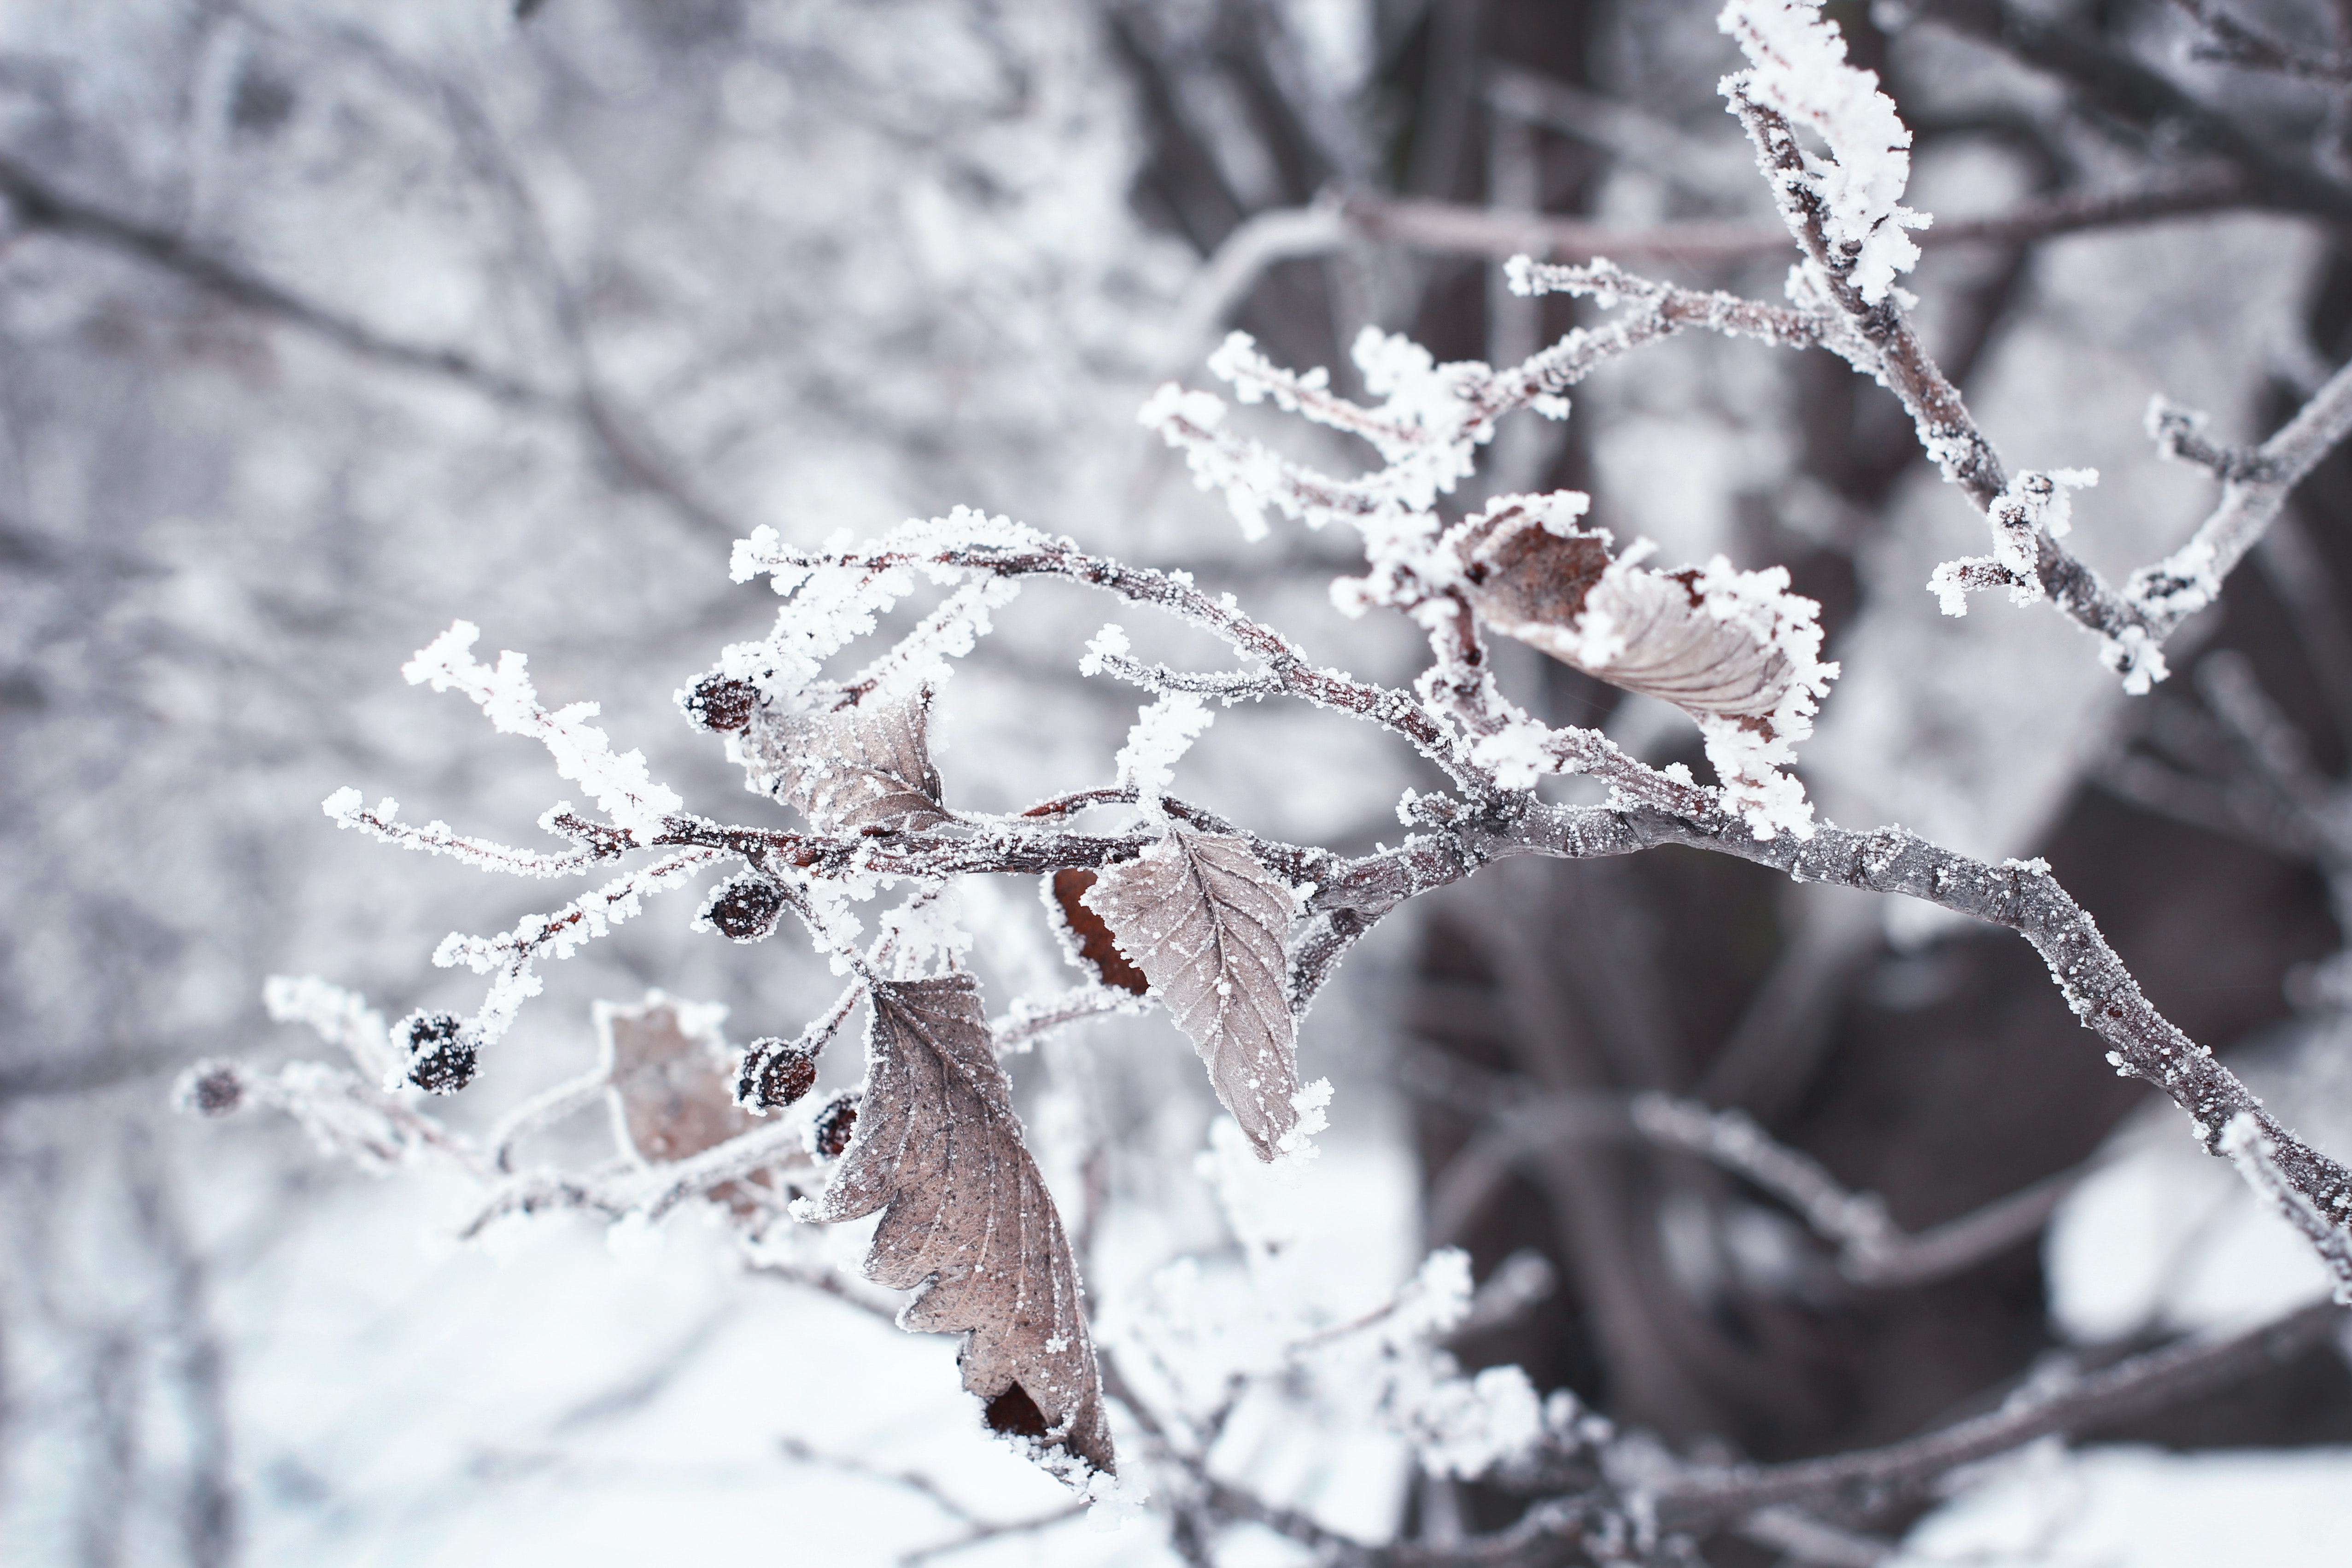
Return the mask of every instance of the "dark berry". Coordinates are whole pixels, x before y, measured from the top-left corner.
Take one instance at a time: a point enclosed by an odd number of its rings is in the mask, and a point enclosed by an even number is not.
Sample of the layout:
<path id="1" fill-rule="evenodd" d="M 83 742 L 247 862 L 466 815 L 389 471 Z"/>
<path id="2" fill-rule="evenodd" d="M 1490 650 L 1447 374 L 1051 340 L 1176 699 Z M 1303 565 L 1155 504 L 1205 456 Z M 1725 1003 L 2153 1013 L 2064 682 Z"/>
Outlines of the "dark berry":
<path id="1" fill-rule="evenodd" d="M 760 700 L 757 689 L 746 681 L 717 674 L 705 677 L 685 695 L 682 705 L 689 720 L 700 727 L 714 731 L 733 731 L 747 728 Z"/>
<path id="2" fill-rule="evenodd" d="M 243 1081 L 235 1065 L 224 1062 L 205 1062 L 191 1069 L 181 1082 L 178 1097 L 181 1105 L 210 1117 L 226 1116 L 238 1109 L 243 1098 Z"/>
<path id="3" fill-rule="evenodd" d="M 453 1094 L 466 1088 L 476 1076 L 478 1065 L 476 1044 L 464 1031 L 461 1020 L 448 1014 L 419 1013 L 405 1021 L 404 1027 L 409 1056 L 408 1080 L 416 1087 L 436 1094 Z"/>
<path id="4" fill-rule="evenodd" d="M 755 1041 L 746 1050 L 738 1079 L 737 1103 L 762 1110 L 778 1110 L 797 1102 L 814 1088 L 817 1074 L 815 1060 L 810 1053 L 782 1039 L 765 1038 Z"/>
<path id="5" fill-rule="evenodd" d="M 785 890 L 780 884 L 755 872 L 732 878 L 716 889 L 702 912 L 702 918 L 734 942 L 748 942 L 762 940 L 772 932 L 785 902 Z"/>
<path id="6" fill-rule="evenodd" d="M 850 1090 L 838 1095 L 826 1104 L 814 1119 L 810 1131 L 810 1144 L 813 1153 L 827 1161 L 839 1158 L 852 1142 L 861 1097 L 857 1090 Z"/>

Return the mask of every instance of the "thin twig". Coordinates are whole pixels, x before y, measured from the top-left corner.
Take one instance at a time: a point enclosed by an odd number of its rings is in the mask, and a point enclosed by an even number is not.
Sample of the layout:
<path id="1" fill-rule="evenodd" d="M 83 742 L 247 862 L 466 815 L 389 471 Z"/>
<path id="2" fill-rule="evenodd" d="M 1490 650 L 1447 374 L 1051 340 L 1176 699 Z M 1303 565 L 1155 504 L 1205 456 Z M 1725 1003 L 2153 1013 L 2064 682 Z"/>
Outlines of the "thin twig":
<path id="1" fill-rule="evenodd" d="M 747 1272 L 772 1278 L 818 1291 L 886 1323 L 897 1326 L 898 1308 L 893 1302 L 859 1291 L 832 1269 L 804 1266 L 764 1256 L 753 1256 L 745 1264 Z"/>
<path id="2" fill-rule="evenodd" d="M 1258 213 L 1233 230 L 1195 277 L 1176 313 L 1179 368 L 1188 366 L 1275 264 L 1381 242 L 1427 254 L 1506 259 L 1517 255 L 1570 262 L 1593 259 L 1708 266 L 1772 256 L 1789 248 L 1786 232 L 1746 219 L 1692 219 L 1639 228 L 1536 213 L 1514 212 L 1429 200 L 1357 194 L 1335 203 Z M 1923 248 L 2027 244 L 2068 234 L 2239 209 L 2254 204 L 2245 184 L 2233 174 L 2215 174 L 2122 190 L 2072 191 L 2028 199 L 2003 212 L 1940 220 L 1916 238 Z"/>
<path id="3" fill-rule="evenodd" d="M 2176 5 L 2201 26 L 2207 37 L 2190 47 L 2193 58 L 2311 80 L 2337 84 L 2352 81 L 2352 52 L 2294 43 L 2256 26 L 2208 0 L 2176 0 Z"/>
<path id="4" fill-rule="evenodd" d="M 961 1536 L 902 1552 L 897 1561 L 904 1568 L 908 1568 L 1012 1535 L 1033 1533 L 1086 1515 L 1088 1505 L 1080 1502 L 1034 1519 L 1003 1522 L 975 1525 Z"/>

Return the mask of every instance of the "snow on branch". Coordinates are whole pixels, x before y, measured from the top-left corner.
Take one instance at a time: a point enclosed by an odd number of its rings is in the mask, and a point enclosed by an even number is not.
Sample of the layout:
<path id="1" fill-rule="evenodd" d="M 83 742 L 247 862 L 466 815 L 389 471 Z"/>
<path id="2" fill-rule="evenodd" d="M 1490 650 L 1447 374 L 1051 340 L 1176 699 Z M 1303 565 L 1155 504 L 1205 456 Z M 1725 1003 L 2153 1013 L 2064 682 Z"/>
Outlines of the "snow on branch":
<path id="1" fill-rule="evenodd" d="M 1081 552 L 1074 542 L 959 508 L 946 518 L 905 526 L 859 550 L 837 540 L 823 552 L 793 552 L 764 530 L 736 554 L 738 574 L 768 573 L 796 586 L 823 571 L 875 582 L 919 569 L 938 578 L 1055 576 L 1095 588 L 1127 601 L 1159 609 L 1221 638 L 1244 657 L 1265 667 L 1273 690 L 1368 720 L 1402 735 L 1439 766 L 1465 782 L 1475 777 L 1448 731 L 1410 697 L 1313 664 L 1289 638 L 1244 613 L 1230 595 L 1213 598 L 1195 586 L 1188 574 L 1138 567 Z M 1118 647 L 1104 644 L 1100 658 L 1117 658 Z M 1254 681 L 1247 695 L 1260 694 Z"/>
<path id="2" fill-rule="evenodd" d="M 2071 529 L 2070 490 L 2095 486 L 2099 477 L 2095 469 L 2062 469 L 2047 472 L 2030 470 L 2017 474 L 1986 509 L 1996 545 L 1992 556 L 1958 559 L 1938 566 L 1928 583 L 1945 615 L 1963 617 L 1967 613 L 1966 593 L 1998 586 L 2009 589 L 2012 604 L 2029 606 L 2045 596 L 2038 571 L 2042 538 L 2063 539 Z M 2163 672 L 2159 657 L 2152 678 L 2162 679 Z"/>
<path id="3" fill-rule="evenodd" d="M 720 851 L 698 847 L 674 853 L 600 887 L 550 913 L 529 916 L 507 932 L 486 938 L 453 932 L 436 948 L 432 959 L 437 967 L 463 966 L 494 978 L 481 1007 L 456 1036 L 465 1047 L 465 1068 L 442 1091 L 453 1091 L 473 1077 L 473 1054 L 504 1036 L 523 1002 L 542 989 L 535 966 L 541 957 L 568 958 L 581 944 L 606 935 L 613 928 L 641 912 L 643 896 L 680 885 L 694 874 L 724 858 Z M 411 1050 L 414 1058 L 424 1040 L 424 1034 L 413 1027 Z"/>
<path id="4" fill-rule="evenodd" d="M 585 721 L 600 713 L 598 703 L 577 703 L 551 712 L 540 706 L 522 654 L 504 651 L 494 668 L 477 662 L 470 651 L 480 632 L 474 625 L 460 619 L 403 667 L 403 674 L 411 684 L 428 683 L 437 691 L 457 688 L 479 706 L 500 732 L 526 735 L 542 742 L 553 757 L 560 776 L 580 782 L 617 826 L 646 840 L 657 832 L 664 818 L 680 809 L 683 802 L 672 790 L 650 779 L 641 751 L 614 754 L 604 732 Z"/>
<path id="5" fill-rule="evenodd" d="M 2248 1183 L 2283 1217 L 2304 1236 L 2334 1278 L 2334 1299 L 2339 1305 L 2352 1305 L 2352 1231 L 2344 1218 L 2324 1215 L 2281 1170 L 2276 1160 L 2278 1150 L 2260 1120 L 2252 1111 L 2240 1111 L 2231 1118 L 2219 1140 L 2219 1146 Z"/>
<path id="6" fill-rule="evenodd" d="M 2100 639 L 2100 658 L 2137 695 L 2167 676 L 2161 646 L 2185 617 L 2215 600 L 2222 581 L 2267 528 L 2289 492 L 2352 428 L 2352 366 L 2337 373 L 2273 439 L 2251 454 L 2223 455 L 2198 437 L 2195 419 L 2166 405 L 2151 409 L 2149 431 L 2164 454 L 2203 462 L 2226 481 L 2221 502 L 2182 548 L 2114 588 L 2061 542 L 2068 518 L 2063 489 L 2091 481 L 2068 470 L 2009 479 L 1993 447 L 1905 317 L 1906 298 L 1892 280 L 1918 253 L 1905 230 L 1927 220 L 1896 204 L 1907 176 L 1909 134 L 1872 74 L 1845 65 L 1843 42 L 1814 0 L 1732 0 L 1720 17 L 1752 61 L 1722 83 L 1730 108 L 1748 131 L 1786 224 L 1808 259 L 1790 280 L 1792 302 L 1817 323 L 1815 340 L 1895 394 L 1911 415 L 1924 451 L 1987 516 L 1995 535 L 1993 554 L 1945 563 L 1927 584 L 1948 614 L 1964 614 L 1967 593 L 2005 588 L 2021 605 L 2044 599 Z M 1818 132 L 1832 150 L 1827 161 L 1801 144 L 1800 123 Z"/>
<path id="7" fill-rule="evenodd" d="M 271 975 L 264 984 L 264 1006 L 272 1021 L 307 1025 L 327 1043 L 342 1048 L 363 1075 L 383 1081 L 388 1089 L 399 1081 L 404 1066 L 383 1015 L 370 1005 L 362 996 L 314 976 Z"/>
<path id="8" fill-rule="evenodd" d="M 209 1116 L 224 1116 L 249 1106 L 282 1111 L 302 1127 L 323 1154 L 348 1160 L 369 1174 L 387 1174 L 436 1159 L 479 1177 L 488 1174 L 488 1163 L 467 1141 L 346 1069 L 318 1062 L 297 1062 L 268 1072 L 236 1062 L 207 1058 L 194 1065 L 177 1080 L 173 1098 L 178 1108 Z"/>
<path id="9" fill-rule="evenodd" d="M 1807 346 L 1821 340 L 1821 322 L 1802 311 L 1636 279 L 1602 259 L 1582 268 L 1541 267 L 1521 257 L 1510 263 L 1509 280 L 1519 293 L 1577 292 L 1631 307 L 1598 329 L 1577 328 L 1517 365 L 1498 371 L 1474 361 L 1440 364 L 1419 344 L 1368 328 L 1356 340 L 1351 354 L 1381 406 L 1365 408 L 1330 392 L 1326 371 L 1289 372 L 1264 358 L 1246 333 L 1233 332 L 1208 363 L 1244 403 L 1265 402 L 1370 442 L 1382 458 L 1383 468 L 1361 479 L 1339 479 L 1306 468 L 1224 429 L 1225 405 L 1212 395 L 1164 385 L 1143 407 L 1139 420 L 1183 452 L 1202 489 L 1222 489 L 1247 538 L 1262 537 L 1268 506 L 1315 529 L 1339 520 L 1364 528 L 1375 571 L 1387 552 L 1408 553 L 1436 532 L 1429 510 L 1475 469 L 1476 449 L 1491 439 L 1499 417 L 1523 406 L 1558 419 L 1569 413 L 1565 392 L 1597 367 L 1643 345 L 1696 327 L 1788 346 Z"/>
<path id="10" fill-rule="evenodd" d="M 359 828 L 378 840 L 408 848 L 447 856 L 480 868 L 529 877 L 551 877 L 583 873 L 598 862 L 614 858 L 628 840 L 615 830 L 600 838 L 588 838 L 557 824 L 578 821 L 569 802 L 560 803 L 541 817 L 541 826 L 585 840 L 572 851 L 555 855 L 510 847 L 489 840 L 460 835 L 438 819 L 421 827 L 397 822 L 398 802 L 387 797 L 372 808 L 364 806 L 360 791 L 348 787 L 336 791 L 322 803 L 322 812 L 340 826 Z"/>
<path id="11" fill-rule="evenodd" d="M 1417 687 L 1432 719 L 1454 734 L 1474 765 L 1502 769 L 1507 789 L 1587 757 L 1630 779 L 1631 770 L 1588 746 L 1546 753 L 1545 741 L 1493 686 L 1475 622 L 1513 636 L 1607 681 L 1677 704 L 1696 721 L 1723 784 L 1719 803 L 1760 835 L 1809 832 L 1812 812 L 1788 767 L 1836 668 L 1821 660 L 1817 605 L 1789 594 L 1785 568 L 1740 573 L 1723 559 L 1664 574 L 1643 565 L 1643 546 L 1615 557 L 1607 532 L 1577 527 L 1591 502 L 1580 493 L 1500 498 L 1476 517 L 1451 526 L 1435 512 L 1437 498 L 1466 476 L 1501 413 L 1525 405 L 1564 418 L 1562 390 L 1603 359 L 1695 326 L 1794 346 L 1821 342 L 1825 317 L 1651 283 L 1610 267 L 1540 268 L 1521 258 L 1511 272 L 1517 291 L 1581 293 L 1626 309 L 1599 332 L 1580 328 L 1508 373 L 1469 363 L 1440 365 L 1416 345 L 1371 331 L 1359 338 L 1355 356 L 1381 405 L 1366 408 L 1331 394 L 1325 373 L 1281 370 L 1236 333 L 1210 363 L 1245 401 L 1264 400 L 1370 442 L 1386 466 L 1363 479 L 1339 480 L 1306 468 L 1223 429 L 1223 405 L 1206 395 L 1163 388 L 1142 416 L 1183 452 L 1202 485 L 1223 489 L 1245 529 L 1259 529 L 1268 505 L 1316 526 L 1344 518 L 1363 534 L 1368 572 L 1333 585 L 1336 601 L 1354 615 L 1379 605 L 1402 610 L 1429 635 L 1434 661 Z M 1213 688 L 1220 696 L 1256 695 L 1255 681 Z M 1089 655 L 1097 667 L 1123 651 L 1124 641 Z"/>
<path id="12" fill-rule="evenodd" d="M 1097 984 L 1077 987 L 1050 997 L 1016 999 L 1006 1014 L 992 1021 L 991 1031 L 999 1053 L 1027 1052 L 1043 1040 L 1076 1024 L 1118 1016 L 1137 1016 L 1148 1011 L 1151 1004 L 1142 995 L 1124 986 Z"/>
<path id="13" fill-rule="evenodd" d="M 173 1091 L 182 1108 L 217 1118 L 249 1107 L 282 1110 L 308 1131 L 323 1152 L 380 1174 L 430 1163 L 465 1175 L 484 1194 L 476 1212 L 457 1232 L 462 1239 L 476 1239 L 502 1217 L 576 1209 L 634 1225 L 649 1225 L 689 1200 L 707 1197 L 730 1209 L 744 1225 L 747 1246 L 758 1242 L 789 1194 L 789 1184 L 814 1169 L 811 1116 L 758 1125 L 732 1104 L 717 1025 L 724 1008 L 679 1002 L 656 992 L 639 1007 L 598 1006 L 599 1059 L 583 1077 L 557 1083 L 512 1110 L 480 1143 L 406 1101 L 393 1086 L 381 1088 L 345 1069 L 316 1062 L 296 1062 L 270 1072 L 220 1059 L 197 1063 Z M 517 1166 L 516 1145 L 526 1133 L 607 1102 L 619 1161 L 583 1172 Z M 320 981 L 272 981 L 273 1007 L 285 1021 L 308 1023 L 331 1043 L 347 1043 L 352 1022 L 380 1017 L 362 1001 Z"/>
<path id="14" fill-rule="evenodd" d="M 1828 148 L 1826 158 L 1801 150 L 1794 163 L 1775 162 L 1766 168 L 1787 212 L 1798 202 L 1816 217 L 1824 241 L 1824 261 L 1868 304 L 1877 304 L 1918 258 L 1920 249 L 1906 231 L 1928 227 L 1928 216 L 1898 205 L 1908 180 L 1911 135 L 1873 73 L 1846 64 L 1846 42 L 1835 24 L 1822 16 L 1821 0 L 1729 0 L 1717 18 L 1720 28 L 1738 41 L 1751 64 L 1724 80 L 1721 91 L 1734 101 L 1761 104 L 1817 132 Z"/>
<path id="15" fill-rule="evenodd" d="M 2164 560 L 2133 573 L 2125 595 L 2147 616 L 2158 640 L 2184 619 L 2218 597 L 2221 583 L 2264 532 L 2295 486 L 2352 431 L 2352 364 L 2339 369 L 2283 427 L 2250 453 L 2223 453 L 2200 439 L 2201 418 L 2158 401 L 2150 410 L 2149 429 L 2162 454 L 2206 466 L 2225 482 L 2221 500 L 2184 546 Z"/>

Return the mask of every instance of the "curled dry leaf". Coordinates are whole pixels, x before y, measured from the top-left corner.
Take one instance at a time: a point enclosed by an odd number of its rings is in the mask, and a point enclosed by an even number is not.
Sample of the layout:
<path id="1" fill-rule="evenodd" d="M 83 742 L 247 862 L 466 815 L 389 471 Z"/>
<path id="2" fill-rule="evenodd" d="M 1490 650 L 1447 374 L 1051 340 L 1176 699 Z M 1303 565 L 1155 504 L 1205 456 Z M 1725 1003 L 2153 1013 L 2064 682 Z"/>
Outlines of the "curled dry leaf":
<path id="1" fill-rule="evenodd" d="M 1555 530 L 1525 512 L 1503 516 L 1468 556 L 1476 611 L 1490 626 L 1612 684 L 1658 698 L 1696 714 L 1768 719 L 1785 692 L 1794 671 L 1786 653 L 1742 625 L 1710 613 L 1695 567 L 1664 574 L 1613 560 L 1606 531 Z"/>
<path id="2" fill-rule="evenodd" d="M 1044 895 L 1049 912 L 1067 954 L 1083 970 L 1102 984 L 1121 988 L 1139 995 L 1149 991 L 1149 979 L 1119 950 L 1113 933 L 1102 917 L 1082 900 L 1098 879 L 1095 871 L 1080 868 L 1055 871 L 1045 879 Z"/>
<path id="3" fill-rule="evenodd" d="M 1261 1159 L 1273 1160 L 1298 1123 L 1296 1026 L 1286 992 L 1287 931 L 1295 907 L 1289 889 L 1263 868 L 1241 837 L 1171 830 L 1136 859 L 1106 867 L 1081 901 L 1108 923 L 1118 947 L 1139 969 L 1206 1064 L 1218 1099 L 1234 1117 Z"/>
<path id="4" fill-rule="evenodd" d="M 929 760 L 926 730 L 931 693 L 928 687 L 897 700 L 878 699 L 789 721 L 784 731 L 786 752 L 780 793 L 822 831 L 855 830 L 870 826 L 915 831 L 948 819 L 940 805 L 941 781 Z"/>
<path id="5" fill-rule="evenodd" d="M 824 1193 L 797 1212 L 805 1219 L 829 1224 L 885 1211 L 862 1268 L 867 1279 L 891 1289 L 921 1289 L 898 1319 L 909 1331 L 966 1333 L 960 1359 L 965 1388 L 982 1399 L 998 1427 L 1026 1402 L 1038 1414 L 1031 1435 L 1065 1447 L 1103 1472 L 1116 1468 L 1099 1377 L 1071 1250 L 1056 1209 L 1024 1142 L 971 977 L 955 974 L 917 981 L 879 983 L 871 987 L 866 1081 L 841 1160 Z"/>
<path id="6" fill-rule="evenodd" d="M 1793 745 L 1811 733 L 1812 715 L 1837 667 L 1819 661 L 1818 603 L 1789 593 L 1786 568 L 1741 573 L 1718 556 L 1706 566 L 1659 571 L 1639 565 L 1639 552 L 1613 558 L 1608 531 L 1565 525 L 1541 498 L 1509 498 L 1463 526 L 1456 542 L 1473 606 L 1486 624 L 1611 684 L 1669 702 L 1697 719 L 1732 805 L 1755 821 L 1760 837 L 1778 826 L 1810 833 L 1810 815 L 1798 786 L 1775 770 L 1794 760 Z"/>

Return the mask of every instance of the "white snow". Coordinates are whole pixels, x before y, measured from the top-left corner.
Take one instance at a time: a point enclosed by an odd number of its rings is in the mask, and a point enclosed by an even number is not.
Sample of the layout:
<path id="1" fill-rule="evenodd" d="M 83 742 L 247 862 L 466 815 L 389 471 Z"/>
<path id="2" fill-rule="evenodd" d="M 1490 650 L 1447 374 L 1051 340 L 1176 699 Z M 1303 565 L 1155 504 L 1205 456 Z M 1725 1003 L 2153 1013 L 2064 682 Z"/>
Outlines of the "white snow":
<path id="1" fill-rule="evenodd" d="M 1832 249 L 1851 257 L 1850 279 L 1867 303 L 1878 303 L 1919 258 L 1918 247 L 1905 230 L 1927 227 L 1929 217 L 1899 205 L 1909 178 L 1910 133 L 1874 73 L 1846 64 L 1847 44 L 1835 24 L 1822 16 L 1821 0 L 1729 0 L 1719 16 L 1720 28 L 1738 41 L 1750 67 L 1724 79 L 1727 97 L 1741 91 L 1818 133 L 1828 147 L 1827 158 L 1806 151 L 1802 183 L 1823 205 L 1825 235 Z"/>
<path id="2" fill-rule="evenodd" d="M 1214 721 L 1215 714 L 1195 694 L 1170 691 L 1142 709 L 1116 760 L 1116 779 L 1120 787 L 1131 787 L 1138 792 L 1138 805 L 1155 816 L 1160 812 L 1160 798 L 1174 780 L 1174 765 Z M 1109 650 L 1100 637 L 1088 651 Z"/>
<path id="3" fill-rule="evenodd" d="M 1990 1477 L 1929 1513 L 1909 1533 L 1889 1568 L 2211 1568 L 2242 1564 L 2274 1568 L 2338 1568 L 2351 1557 L 2352 1448 L 2176 1453 L 2116 1446 L 2070 1453 L 2046 1447 L 1990 1469 Z"/>
<path id="4" fill-rule="evenodd" d="M 614 754 L 604 731 L 585 722 L 601 711 L 595 702 L 574 703 L 552 713 L 540 706 L 521 653 L 503 651 L 495 668 L 479 664 L 469 652 L 479 633 L 474 624 L 459 619 L 402 668 L 410 684 L 428 683 L 437 691 L 457 688 L 479 706 L 499 731 L 540 739 L 554 758 L 559 775 L 583 784 L 614 822 L 645 842 L 657 836 L 664 818 L 682 809 L 683 801 L 670 789 L 649 779 L 642 751 Z"/>

